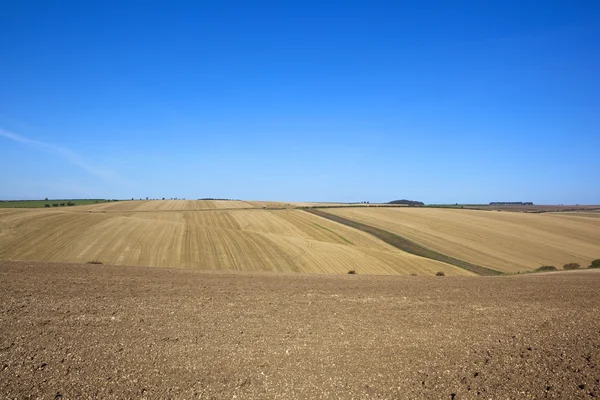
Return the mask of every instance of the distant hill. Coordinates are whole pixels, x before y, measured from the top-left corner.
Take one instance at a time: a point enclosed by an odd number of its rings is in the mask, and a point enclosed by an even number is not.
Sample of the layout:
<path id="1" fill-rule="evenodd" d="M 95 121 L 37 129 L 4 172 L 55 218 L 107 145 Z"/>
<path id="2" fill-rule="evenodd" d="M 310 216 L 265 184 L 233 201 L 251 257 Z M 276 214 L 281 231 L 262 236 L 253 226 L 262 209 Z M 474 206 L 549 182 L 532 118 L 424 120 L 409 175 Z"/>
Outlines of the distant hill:
<path id="1" fill-rule="evenodd" d="M 201 198 L 197 200 L 204 201 L 241 201 L 239 200 L 231 199 L 217 198 Z"/>
<path id="2" fill-rule="evenodd" d="M 490 202 L 489 204 L 490 206 L 499 205 L 533 205 L 533 202 Z"/>
<path id="3" fill-rule="evenodd" d="M 398 204 L 412 206 L 424 206 L 424 204 L 423 202 L 410 200 L 403 199 L 401 200 L 397 200 L 391 201 L 387 204 Z"/>

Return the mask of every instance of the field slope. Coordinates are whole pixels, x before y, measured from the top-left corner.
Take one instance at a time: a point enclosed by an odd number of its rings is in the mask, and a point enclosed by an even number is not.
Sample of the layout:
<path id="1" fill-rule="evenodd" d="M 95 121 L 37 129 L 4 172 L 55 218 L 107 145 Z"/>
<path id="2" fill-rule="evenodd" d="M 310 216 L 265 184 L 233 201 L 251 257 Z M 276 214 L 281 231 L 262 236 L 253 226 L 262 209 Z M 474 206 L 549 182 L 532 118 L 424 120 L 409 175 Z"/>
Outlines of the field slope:
<path id="1" fill-rule="evenodd" d="M 228 209 L 251 208 L 255 206 L 247 202 L 234 200 L 129 200 L 100 204 L 89 205 L 84 207 L 79 207 L 79 209 L 83 209 L 91 211 L 171 211 L 196 210 Z"/>
<path id="2" fill-rule="evenodd" d="M 485 266 L 503 272 L 512 272 L 532 270 L 542 265 L 553 265 L 559 267 L 567 263 L 576 262 L 586 267 L 593 259 L 600 258 L 600 218 L 583 215 L 544 213 L 540 214 L 514 213 L 489 211 L 415 208 L 351 208 L 347 209 L 328 209 L 326 212 L 392 232 L 440 253 L 476 264 Z"/>
<path id="3" fill-rule="evenodd" d="M 405 252 L 430 259 L 439 261 L 462 268 L 480 275 L 500 275 L 501 273 L 495 270 L 477 265 L 434 251 L 416 243 L 394 233 L 333 214 L 328 213 L 318 209 L 307 209 L 306 211 L 310 213 L 363 231 L 370 234 L 395 247 Z"/>
<path id="4" fill-rule="evenodd" d="M 280 210 L 246 209 L 242 203 L 238 209 L 217 209 L 223 203 L 213 204 L 215 208 L 184 211 L 177 208 L 188 207 L 190 203 L 133 202 L 100 204 L 72 209 L 0 210 L 0 259 L 75 262 L 99 261 L 105 264 L 172 267 L 197 269 L 329 273 L 346 273 L 353 269 L 359 274 L 419 274 L 432 275 L 439 271 L 449 275 L 470 275 L 468 271 L 447 264 L 406 253 L 366 233 L 299 210 Z M 145 212 L 151 203 L 159 206 Z"/>

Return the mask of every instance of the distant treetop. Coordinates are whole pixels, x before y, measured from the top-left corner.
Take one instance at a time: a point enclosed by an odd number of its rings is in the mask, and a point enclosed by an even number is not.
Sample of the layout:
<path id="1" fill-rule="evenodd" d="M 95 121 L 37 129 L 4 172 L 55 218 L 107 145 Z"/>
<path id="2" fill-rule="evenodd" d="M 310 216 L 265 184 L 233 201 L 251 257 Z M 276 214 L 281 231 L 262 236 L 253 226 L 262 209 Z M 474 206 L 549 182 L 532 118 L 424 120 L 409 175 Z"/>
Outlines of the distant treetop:
<path id="1" fill-rule="evenodd" d="M 387 204 L 399 204 L 411 206 L 424 206 L 424 204 L 423 202 L 410 200 L 403 199 L 401 200 L 397 200 L 391 201 Z"/>
<path id="2" fill-rule="evenodd" d="M 533 202 L 490 202 L 489 204 L 490 206 L 497 205 L 534 205 Z"/>
<path id="3" fill-rule="evenodd" d="M 210 201 L 240 201 L 238 200 L 232 199 L 218 198 L 201 198 L 197 200 Z"/>

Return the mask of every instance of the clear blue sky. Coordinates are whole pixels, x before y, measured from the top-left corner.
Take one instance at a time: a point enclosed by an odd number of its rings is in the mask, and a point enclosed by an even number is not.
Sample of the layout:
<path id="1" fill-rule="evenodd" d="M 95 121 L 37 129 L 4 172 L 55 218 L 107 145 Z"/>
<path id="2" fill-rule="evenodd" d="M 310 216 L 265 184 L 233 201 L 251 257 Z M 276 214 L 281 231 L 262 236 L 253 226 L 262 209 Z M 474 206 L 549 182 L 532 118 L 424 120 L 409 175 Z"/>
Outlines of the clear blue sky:
<path id="1" fill-rule="evenodd" d="M 54 1 L 0 0 L 0 198 L 53 198 L 211 197 L 297 201 L 386 201 L 401 198 L 450 203 L 502 201 L 533 201 L 537 203 L 600 203 L 600 1 L 360 1 Z"/>

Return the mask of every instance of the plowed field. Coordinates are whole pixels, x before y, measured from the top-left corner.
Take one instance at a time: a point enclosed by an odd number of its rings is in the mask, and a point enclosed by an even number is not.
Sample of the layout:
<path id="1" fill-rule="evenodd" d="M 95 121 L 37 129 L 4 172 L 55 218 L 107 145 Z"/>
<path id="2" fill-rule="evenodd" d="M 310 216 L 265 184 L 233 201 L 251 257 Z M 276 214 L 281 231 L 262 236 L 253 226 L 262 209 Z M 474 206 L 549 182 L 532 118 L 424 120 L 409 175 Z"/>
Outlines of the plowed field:
<path id="1" fill-rule="evenodd" d="M 318 399 L 592 399 L 600 397 L 600 295 L 600 271 L 582 271 L 503 277 L 415 277 L 203 272 L 154 268 L 7 262 L 0 260 L 0 394 L 7 399 Z"/>
<path id="2" fill-rule="evenodd" d="M 354 208 L 342 209 L 326 209 L 328 213 L 338 215 L 392 232 L 438 252 L 473 263 L 505 272 L 513 272 L 531 270 L 543 265 L 552 265 L 560 268 L 567 263 L 576 262 L 585 267 L 594 259 L 600 258 L 600 219 L 593 214 L 558 214 L 548 213 L 536 214 L 490 211 L 413 208 Z"/>

